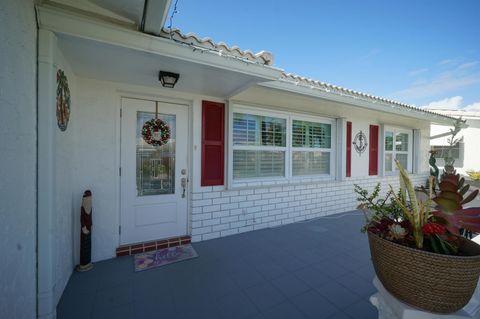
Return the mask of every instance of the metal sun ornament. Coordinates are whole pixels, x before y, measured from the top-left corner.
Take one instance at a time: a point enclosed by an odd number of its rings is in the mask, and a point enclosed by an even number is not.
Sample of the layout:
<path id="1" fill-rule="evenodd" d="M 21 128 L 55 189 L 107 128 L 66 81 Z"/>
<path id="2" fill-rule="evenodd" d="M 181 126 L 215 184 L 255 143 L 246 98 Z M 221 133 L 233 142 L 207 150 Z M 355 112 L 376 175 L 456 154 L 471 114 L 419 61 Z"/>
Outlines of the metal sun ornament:
<path id="1" fill-rule="evenodd" d="M 366 135 L 360 130 L 355 136 L 353 143 L 355 149 L 357 153 L 361 156 L 361 155 L 366 149 L 368 145 Z"/>
<path id="2" fill-rule="evenodd" d="M 166 122 L 158 118 L 158 103 L 157 101 L 156 106 L 155 118 L 145 122 L 142 128 L 142 136 L 146 143 L 155 146 L 160 146 L 165 145 L 169 141 L 171 134 L 170 128 Z"/>

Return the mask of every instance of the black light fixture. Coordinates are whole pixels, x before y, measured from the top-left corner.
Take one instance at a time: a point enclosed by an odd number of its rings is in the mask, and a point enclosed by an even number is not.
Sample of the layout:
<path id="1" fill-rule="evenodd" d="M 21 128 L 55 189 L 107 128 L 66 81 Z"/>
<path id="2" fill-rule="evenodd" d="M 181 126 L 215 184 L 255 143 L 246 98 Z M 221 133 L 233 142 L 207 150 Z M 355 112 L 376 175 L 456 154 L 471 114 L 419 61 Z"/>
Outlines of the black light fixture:
<path id="1" fill-rule="evenodd" d="M 179 78 L 179 74 L 170 72 L 162 71 L 160 71 L 159 74 L 159 80 L 161 83 L 163 87 L 170 88 L 174 88 L 175 84 L 176 84 Z"/>

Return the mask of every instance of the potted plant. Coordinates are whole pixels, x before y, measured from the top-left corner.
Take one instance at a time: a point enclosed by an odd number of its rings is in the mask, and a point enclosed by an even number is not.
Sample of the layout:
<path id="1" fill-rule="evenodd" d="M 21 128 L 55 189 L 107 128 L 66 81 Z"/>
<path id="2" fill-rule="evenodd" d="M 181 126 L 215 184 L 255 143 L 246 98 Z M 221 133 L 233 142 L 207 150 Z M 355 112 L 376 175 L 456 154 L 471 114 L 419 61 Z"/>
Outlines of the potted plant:
<path id="1" fill-rule="evenodd" d="M 480 231 L 480 208 L 463 208 L 463 205 L 474 199 L 478 193 L 478 189 L 465 197 L 469 189 L 464 180 L 454 173 L 445 172 L 441 177 L 438 190 L 433 189 L 433 180 L 429 181 L 429 188 L 425 193 L 416 193 L 406 170 L 396 161 L 400 176 L 400 190 L 396 194 L 391 187 L 385 198 L 380 198 L 380 183 L 376 186 L 372 194 L 355 184 L 355 192 L 359 195 L 360 207 L 365 213 L 366 224 L 363 230 L 367 232 L 372 260 L 377 276 L 387 290 L 403 302 L 434 313 L 451 313 L 459 310 L 466 305 L 474 293 L 480 273 L 480 246 L 460 234 L 470 235 Z"/>

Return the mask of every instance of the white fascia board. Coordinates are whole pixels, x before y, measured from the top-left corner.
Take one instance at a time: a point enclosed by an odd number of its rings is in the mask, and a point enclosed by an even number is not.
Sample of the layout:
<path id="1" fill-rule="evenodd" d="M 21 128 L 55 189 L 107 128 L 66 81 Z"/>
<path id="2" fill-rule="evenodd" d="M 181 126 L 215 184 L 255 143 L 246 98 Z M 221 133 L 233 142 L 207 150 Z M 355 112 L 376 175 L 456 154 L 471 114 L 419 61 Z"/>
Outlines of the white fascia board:
<path id="1" fill-rule="evenodd" d="M 132 49 L 200 64 L 204 65 L 236 72 L 257 77 L 266 81 L 271 81 L 279 78 L 283 70 L 268 66 L 261 65 L 253 62 L 244 61 L 226 56 L 221 56 L 220 53 L 195 49 L 185 44 L 176 43 L 171 40 L 142 33 L 136 30 L 113 24 L 96 18 L 83 15 L 60 8 L 53 7 L 48 5 L 36 6 L 39 28 L 52 31 L 57 34 L 73 36 Z"/>
<path id="2" fill-rule="evenodd" d="M 442 125 L 453 125 L 454 120 L 439 115 L 429 114 L 419 111 L 413 109 L 409 110 L 401 106 L 393 106 L 379 101 L 377 102 L 371 102 L 363 99 L 341 94 L 341 93 L 323 91 L 314 87 L 308 87 L 301 85 L 296 85 L 291 83 L 280 81 L 273 81 L 260 83 L 258 85 L 270 88 L 276 89 L 323 99 L 332 101 L 381 112 L 395 114 L 418 119 Z"/>
<path id="3" fill-rule="evenodd" d="M 171 2 L 171 0 L 147 0 L 144 14 L 144 26 L 143 28 L 144 32 L 156 35 L 160 34 L 165 22 Z"/>

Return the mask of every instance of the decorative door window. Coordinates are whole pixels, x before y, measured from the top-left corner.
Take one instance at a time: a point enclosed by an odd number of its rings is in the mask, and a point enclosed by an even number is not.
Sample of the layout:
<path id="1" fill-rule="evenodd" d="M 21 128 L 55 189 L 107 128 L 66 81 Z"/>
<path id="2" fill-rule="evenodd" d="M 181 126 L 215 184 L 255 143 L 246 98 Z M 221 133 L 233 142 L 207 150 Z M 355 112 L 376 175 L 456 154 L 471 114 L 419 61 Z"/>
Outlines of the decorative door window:
<path id="1" fill-rule="evenodd" d="M 176 119 L 175 115 L 162 114 L 158 113 L 158 118 L 167 123 L 170 129 L 170 138 L 167 143 L 161 146 L 153 146 L 145 142 L 142 136 L 142 128 L 145 122 L 155 118 L 155 113 L 151 112 L 137 112 L 136 141 L 136 182 L 137 196 L 143 196 L 169 194 L 175 194 L 175 161 L 176 139 Z"/>

